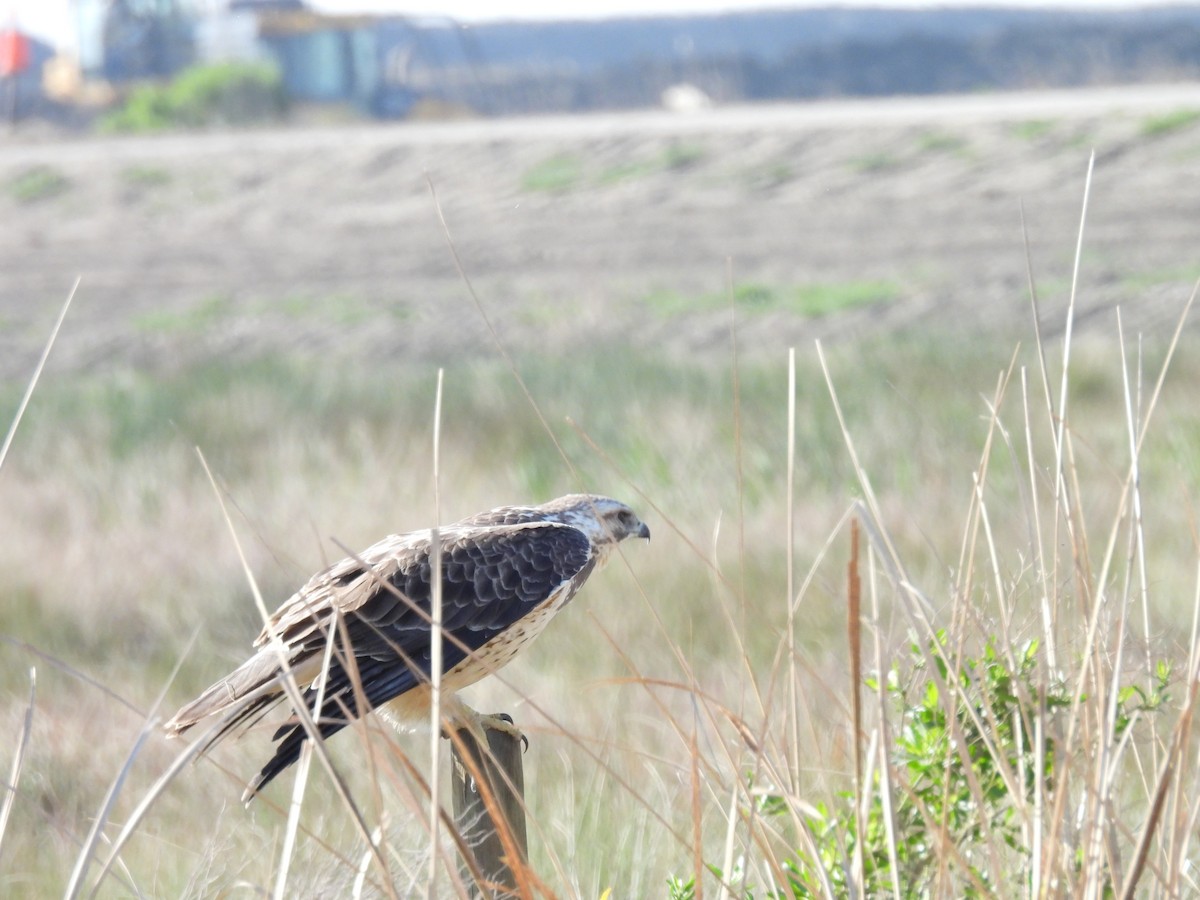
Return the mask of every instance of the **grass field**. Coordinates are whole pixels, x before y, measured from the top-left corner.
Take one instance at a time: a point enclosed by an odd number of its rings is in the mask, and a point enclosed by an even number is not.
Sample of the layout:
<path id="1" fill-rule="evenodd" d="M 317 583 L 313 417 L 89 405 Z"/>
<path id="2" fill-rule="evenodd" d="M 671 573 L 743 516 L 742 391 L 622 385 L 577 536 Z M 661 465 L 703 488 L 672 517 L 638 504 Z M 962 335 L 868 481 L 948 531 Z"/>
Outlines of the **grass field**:
<path id="1" fill-rule="evenodd" d="M 96 284 L 72 312 L 0 470 L 0 761 L 13 788 L 0 798 L 0 895 L 24 897 L 465 896 L 448 833 L 429 839 L 430 736 L 396 734 L 372 716 L 327 746 L 352 800 L 314 763 L 292 848 L 289 773 L 246 809 L 237 800 L 269 751 L 270 723 L 174 772 L 188 745 L 164 739 L 156 724 L 244 658 L 261 623 L 238 550 L 272 608 L 322 566 L 385 535 L 581 489 L 612 495 L 637 509 L 655 536 L 617 557 L 514 665 L 468 692 L 473 707 L 510 713 L 531 739 L 524 763 L 532 850 L 526 896 L 606 898 L 1008 897 L 1176 897 L 1200 894 L 1200 769 L 1195 708 L 1200 660 L 1200 425 L 1196 329 L 1171 336 L 1197 272 L 1178 180 L 1198 146 L 1194 114 L 954 125 L 699 135 L 414 144 L 404 131 L 364 133 L 340 156 L 316 132 L 55 147 L 56 167 L 11 180 L 7 203 L 23 210 L 4 304 L 0 422 L 16 418 L 45 312 L 24 301 L 64 270 L 63 253 L 89 260 Z M 1107 155 L 1071 328 L 1066 325 L 1079 136 L 1098 130 Z M 416 163 L 439 167 L 453 233 L 497 330 L 484 327 L 447 255 Z M 1027 308 L 1016 198 L 1027 204 L 1046 341 L 1015 324 Z M 445 377 L 434 497 L 434 407 L 439 365 Z"/>
<path id="2" fill-rule="evenodd" d="M 1127 341 L 1125 368 L 1116 341 L 1075 346 L 1069 381 L 1069 499 L 1054 507 L 1055 442 L 1033 341 L 1018 349 L 921 333 L 831 347 L 827 365 L 861 469 L 848 451 L 814 348 L 798 348 L 795 382 L 794 539 L 788 556 L 788 359 L 670 362 L 613 347 L 585 356 L 516 358 L 516 368 L 553 433 L 547 433 L 506 364 L 468 359 L 446 368 L 440 465 L 443 516 L 585 488 L 625 498 L 652 524 L 654 544 L 629 548 L 520 662 L 471 695 L 477 706 L 511 712 L 532 737 L 526 763 L 534 869 L 554 896 L 704 896 L 724 884 L 738 896 L 818 896 L 861 879 L 884 891 L 890 867 L 866 865 L 886 842 L 831 829 L 853 795 L 856 748 L 877 775 L 881 719 L 889 719 L 900 894 L 965 895 L 1039 877 L 1051 894 L 1119 890 L 1146 822 L 1158 770 L 1176 733 L 1189 739 L 1197 559 L 1192 500 L 1200 473 L 1193 385 L 1200 372 L 1189 338 L 1172 367 L 1138 458 L 1140 515 L 1132 531 L 1124 372 L 1132 379 L 1139 422 L 1167 347 Z M 280 601 L 322 562 L 389 532 L 427 525 L 432 516 L 433 368 L 322 366 L 277 357 L 232 367 L 215 362 L 167 375 L 123 374 L 41 384 L 1 476 L 5 733 L 20 734 L 32 667 L 38 671 L 31 732 L 0 861 L 4 890 L 29 897 L 61 893 L 106 794 L 148 718 L 164 715 L 240 660 L 259 624 L 237 556 L 194 449 L 201 448 L 235 511 L 236 526 L 268 603 Z M 100 888 L 100 896 L 205 896 L 268 892 L 279 868 L 287 789 L 279 786 L 245 810 L 236 799 L 268 743 L 257 733 L 180 772 L 151 807 Z M 330 744 L 370 825 L 381 825 L 389 873 L 366 864 L 366 894 L 424 892 L 429 856 L 420 791 L 396 759 L 428 772 L 427 737 L 393 737 L 374 725 L 363 739 L 349 732 Z M 965 775 L 951 740 L 956 705 L 982 686 L 980 741 L 1014 769 L 1026 765 L 1035 724 L 1056 747 L 1044 794 L 977 781 L 937 823 L 910 738 L 921 733 L 928 766 Z M 293 896 L 343 896 L 353 888 L 365 848 L 321 772 L 313 772 L 286 893 Z M 1195 762 L 1177 746 L 1174 777 L 1139 895 L 1195 889 Z M 874 494 L 860 566 L 867 579 L 863 675 L 894 687 L 893 700 L 868 700 L 862 736 L 853 736 L 847 631 L 848 512 L 868 475 Z M 102 833 L 109 841 L 179 749 L 151 732 L 132 761 Z M 963 697 L 928 695 L 930 628 L 944 630 L 945 672 L 961 669 Z M 1008 672 L 1012 705 L 1008 731 L 986 717 L 997 697 L 990 677 Z M 924 810 L 919 842 L 900 827 L 916 808 Z M 1056 405 L 1062 350 L 1047 348 Z M 89 886 L 107 852 L 103 837 L 81 884 Z M 452 860 L 434 893 L 455 896 Z M 929 794 L 946 800 L 958 789 L 947 776 Z M 913 710 L 944 717 L 920 733 Z M 20 385 L 7 385 L 2 408 L 16 409 Z M 1110 531 L 1116 536 L 1112 565 L 1102 563 Z M 856 789 L 877 802 L 886 783 Z M 1091 771 L 1102 750 L 1104 779 Z M 908 581 L 887 577 L 901 563 Z"/>

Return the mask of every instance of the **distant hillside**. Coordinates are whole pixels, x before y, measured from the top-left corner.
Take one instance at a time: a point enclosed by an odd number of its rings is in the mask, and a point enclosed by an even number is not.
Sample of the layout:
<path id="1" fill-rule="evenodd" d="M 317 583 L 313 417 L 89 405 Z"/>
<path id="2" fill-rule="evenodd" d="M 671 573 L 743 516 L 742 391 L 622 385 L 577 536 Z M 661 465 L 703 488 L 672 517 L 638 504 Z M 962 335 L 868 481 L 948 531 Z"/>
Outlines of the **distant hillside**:
<path id="1" fill-rule="evenodd" d="M 1128 83 L 1200 77 L 1200 6 L 1136 10 L 972 9 L 895 10 L 873 9 L 812 9 L 703 16 L 634 18 L 594 21 L 486 24 L 464 28 L 421 28 L 420 51 L 429 75 L 426 83 L 490 111 L 535 112 L 656 105 L 664 88 L 686 80 L 721 102 L 855 95 L 912 94 L 1004 88 Z"/>

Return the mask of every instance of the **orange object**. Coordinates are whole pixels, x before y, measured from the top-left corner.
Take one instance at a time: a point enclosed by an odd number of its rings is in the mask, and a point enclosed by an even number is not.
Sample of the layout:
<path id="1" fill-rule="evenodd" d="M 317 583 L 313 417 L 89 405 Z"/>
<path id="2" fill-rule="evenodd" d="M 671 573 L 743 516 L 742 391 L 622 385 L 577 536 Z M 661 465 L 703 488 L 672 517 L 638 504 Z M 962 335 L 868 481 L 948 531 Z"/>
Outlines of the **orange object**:
<path id="1" fill-rule="evenodd" d="M 27 69 L 30 64 L 30 49 L 29 40 L 20 32 L 12 28 L 0 31 L 0 76 L 8 77 L 19 74 Z"/>

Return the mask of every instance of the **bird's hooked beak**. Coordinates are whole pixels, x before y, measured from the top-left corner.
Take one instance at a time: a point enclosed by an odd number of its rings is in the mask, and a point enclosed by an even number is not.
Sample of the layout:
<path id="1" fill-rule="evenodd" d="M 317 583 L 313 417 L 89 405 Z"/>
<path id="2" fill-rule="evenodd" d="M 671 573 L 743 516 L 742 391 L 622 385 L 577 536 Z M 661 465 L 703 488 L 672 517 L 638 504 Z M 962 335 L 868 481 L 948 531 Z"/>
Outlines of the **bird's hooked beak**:
<path id="1" fill-rule="evenodd" d="M 643 522 L 641 522 L 639 527 L 633 536 L 649 541 L 651 536 L 648 526 Z"/>

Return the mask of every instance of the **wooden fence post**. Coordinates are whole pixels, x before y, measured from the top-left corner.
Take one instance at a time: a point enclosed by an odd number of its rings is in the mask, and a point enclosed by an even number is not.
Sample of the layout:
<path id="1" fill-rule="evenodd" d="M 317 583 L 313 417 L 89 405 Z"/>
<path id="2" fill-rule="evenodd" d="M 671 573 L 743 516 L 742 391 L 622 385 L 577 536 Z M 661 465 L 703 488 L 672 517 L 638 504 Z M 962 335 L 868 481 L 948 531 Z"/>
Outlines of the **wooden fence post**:
<path id="1" fill-rule="evenodd" d="M 470 730 L 460 729 L 452 737 L 452 807 L 456 825 L 486 882 L 494 886 L 492 892 L 480 884 L 475 887 L 475 896 L 518 896 L 527 855 L 527 834 L 525 812 L 521 737 L 497 730 L 485 729 L 488 749 L 483 750 Z M 460 873 L 467 884 L 474 882 L 466 862 L 460 864 Z"/>

